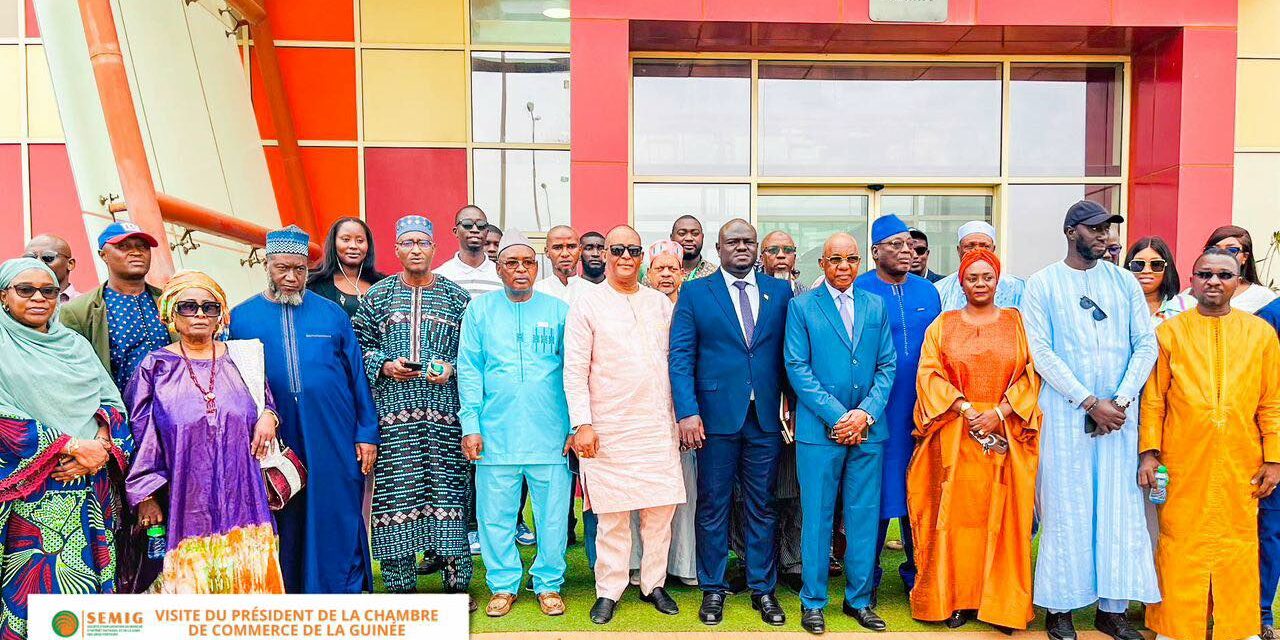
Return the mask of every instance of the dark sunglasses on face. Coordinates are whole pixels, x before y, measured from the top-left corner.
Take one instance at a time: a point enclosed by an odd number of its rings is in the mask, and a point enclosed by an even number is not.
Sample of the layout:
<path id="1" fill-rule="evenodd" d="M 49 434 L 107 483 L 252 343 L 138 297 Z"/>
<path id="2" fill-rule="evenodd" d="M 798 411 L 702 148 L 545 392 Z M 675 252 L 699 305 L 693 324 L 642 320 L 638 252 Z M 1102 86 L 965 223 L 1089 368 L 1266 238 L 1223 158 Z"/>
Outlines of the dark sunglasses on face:
<path id="1" fill-rule="evenodd" d="M 174 309 L 177 315 L 188 318 L 195 317 L 201 312 L 207 317 L 217 317 L 221 315 L 222 311 L 222 307 L 221 303 L 214 301 L 209 301 L 201 303 L 193 301 L 180 301 L 175 304 Z"/>
<path id="2" fill-rule="evenodd" d="M 20 298 L 31 299 L 38 291 L 44 299 L 49 300 L 56 299 L 61 290 L 56 286 L 46 286 L 38 287 L 28 284 L 17 284 L 10 287 Z"/>
<path id="3" fill-rule="evenodd" d="M 1087 296 L 1082 295 L 1079 304 L 1081 308 L 1087 310 L 1092 309 L 1092 316 L 1095 321 L 1100 321 L 1104 320 L 1108 317 L 1106 313 L 1098 307 L 1097 303 L 1095 302 Z"/>
<path id="4" fill-rule="evenodd" d="M 625 253 L 633 258 L 637 258 L 641 256 L 644 248 L 639 245 L 612 245 L 608 247 L 610 252 L 614 257 L 621 257 Z"/>
<path id="5" fill-rule="evenodd" d="M 50 250 L 51 251 L 35 252 L 27 252 L 23 254 L 24 258 L 38 259 L 47 264 L 51 264 L 56 261 L 58 257 L 71 258 L 71 256 Z"/>
<path id="6" fill-rule="evenodd" d="M 1148 265 L 1153 273 L 1161 273 L 1165 271 L 1168 262 L 1160 258 L 1148 261 L 1142 260 L 1131 260 L 1128 264 L 1128 268 L 1131 272 L 1140 273 L 1145 271 Z"/>
<path id="7" fill-rule="evenodd" d="M 1227 247 L 1217 247 L 1220 249 L 1225 251 L 1230 254 L 1234 256 L 1240 254 L 1243 250 L 1243 248 L 1238 246 L 1231 246 Z"/>
<path id="8" fill-rule="evenodd" d="M 1207 281 L 1216 276 L 1220 281 L 1225 282 L 1235 279 L 1237 274 L 1227 271 L 1220 271 L 1216 272 L 1210 271 L 1197 271 L 1192 274 L 1197 278 Z"/>
<path id="9" fill-rule="evenodd" d="M 457 222 L 457 226 L 467 231 L 475 229 L 485 230 L 488 226 L 487 222 L 483 222 L 469 219 L 462 219 Z"/>
<path id="10" fill-rule="evenodd" d="M 930 250 L 928 246 L 921 245 L 914 247 L 914 251 L 917 256 L 923 256 L 929 253 Z"/>
<path id="11" fill-rule="evenodd" d="M 857 265 L 860 261 L 860 256 L 850 256 L 833 255 L 825 257 L 825 259 L 828 264 L 835 266 L 839 266 L 847 262 L 852 266 Z"/>
<path id="12" fill-rule="evenodd" d="M 781 254 L 792 255 L 796 253 L 797 249 L 795 246 L 787 245 L 774 245 L 763 249 L 764 253 L 775 256 Z"/>

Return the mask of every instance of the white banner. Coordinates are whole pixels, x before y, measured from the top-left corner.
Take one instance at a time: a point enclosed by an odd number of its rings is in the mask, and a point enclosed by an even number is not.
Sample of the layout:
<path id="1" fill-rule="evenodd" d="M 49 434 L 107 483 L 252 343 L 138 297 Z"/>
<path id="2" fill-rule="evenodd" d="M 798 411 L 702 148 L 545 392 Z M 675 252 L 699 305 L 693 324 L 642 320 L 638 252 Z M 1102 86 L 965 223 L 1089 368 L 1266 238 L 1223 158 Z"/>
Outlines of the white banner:
<path id="1" fill-rule="evenodd" d="M 303 638 L 348 638 L 364 640 L 403 640 L 407 639 L 466 640 L 469 629 L 467 596 L 431 594 L 399 595 L 354 595 L 32 595 L 29 601 L 28 639 L 33 640 L 62 640 L 66 638 L 82 638 L 136 640 L 285 640 Z"/>

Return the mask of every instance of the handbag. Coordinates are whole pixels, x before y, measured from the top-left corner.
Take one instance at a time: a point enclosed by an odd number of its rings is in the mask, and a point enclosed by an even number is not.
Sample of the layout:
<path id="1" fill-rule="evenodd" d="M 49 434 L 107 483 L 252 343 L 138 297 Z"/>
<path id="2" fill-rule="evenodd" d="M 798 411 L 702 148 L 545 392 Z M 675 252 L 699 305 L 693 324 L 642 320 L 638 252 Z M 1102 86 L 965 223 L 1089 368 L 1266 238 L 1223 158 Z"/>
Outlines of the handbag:
<path id="1" fill-rule="evenodd" d="M 305 466 L 296 453 L 277 438 L 268 445 L 268 452 L 260 461 L 269 507 L 272 511 L 279 511 L 296 495 L 305 488 L 308 474 Z M 256 404 L 260 416 L 265 409 L 266 380 L 265 375 L 265 360 L 263 346 L 259 340 L 227 340 L 228 353 L 238 369 Z"/>

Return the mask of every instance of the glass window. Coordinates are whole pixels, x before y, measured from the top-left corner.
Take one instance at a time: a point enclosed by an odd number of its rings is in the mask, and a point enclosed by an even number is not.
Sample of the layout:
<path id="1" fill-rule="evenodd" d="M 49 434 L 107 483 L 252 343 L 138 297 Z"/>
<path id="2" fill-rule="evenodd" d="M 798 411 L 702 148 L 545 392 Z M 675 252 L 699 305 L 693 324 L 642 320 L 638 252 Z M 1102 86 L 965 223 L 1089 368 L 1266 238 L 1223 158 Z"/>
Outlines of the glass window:
<path id="1" fill-rule="evenodd" d="M 750 170 L 751 128 L 750 118 L 751 100 L 750 63 L 746 61 L 685 61 L 645 60 L 635 62 L 633 89 L 633 171 L 638 175 L 747 176 Z"/>
<path id="2" fill-rule="evenodd" d="M 1000 172 L 1001 85 L 999 64 L 846 63 L 787 63 L 760 64 L 761 122 L 760 174 L 772 176 L 997 176 Z"/>
<path id="3" fill-rule="evenodd" d="M 796 268 L 800 271 L 798 280 L 807 286 L 823 275 L 817 261 L 822 255 L 822 246 L 831 234 L 842 231 L 850 233 L 857 239 L 865 260 L 862 269 L 866 269 L 869 199 L 866 195 L 762 195 L 757 197 L 757 214 L 758 232 L 761 239 L 769 233 L 778 230 L 788 232 L 796 242 L 797 250 Z"/>
<path id="4" fill-rule="evenodd" d="M 1009 220 L 1006 226 L 1008 237 L 1002 245 L 1007 249 L 1003 257 L 1005 270 L 1024 278 L 1065 256 L 1065 243 L 1062 224 L 1067 208 L 1081 199 L 1093 200 L 1114 212 L 1118 212 L 1119 187 L 1115 185 L 1009 185 L 1005 210 Z"/>
<path id="5" fill-rule="evenodd" d="M 898 216 L 909 226 L 919 229 L 929 237 L 930 255 L 930 267 L 937 273 L 948 274 L 958 270 L 959 259 L 954 249 L 956 237 L 959 227 L 972 220 L 992 221 L 992 197 L 987 195 L 881 195 L 880 201 L 881 215 L 893 214 Z"/>
<path id="6" fill-rule="evenodd" d="M 715 238 L 721 226 L 730 219 L 737 218 L 750 219 L 750 186 L 745 184 L 635 184 L 633 194 L 634 225 L 646 245 L 660 239 L 669 238 L 673 222 L 682 215 L 694 215 L 702 223 L 705 237 L 703 256 L 715 263 L 719 263 L 715 247 Z"/>
<path id="7" fill-rule="evenodd" d="M 472 44 L 512 44 L 569 45 L 570 21 L 569 0 L 470 0 L 471 34 Z"/>
<path id="8" fill-rule="evenodd" d="M 568 151 L 479 149 L 474 151 L 473 166 L 473 181 L 475 201 L 489 215 L 489 219 L 504 230 L 517 229 L 523 232 L 543 232 L 558 224 L 570 224 L 570 163 Z"/>
<path id="9" fill-rule="evenodd" d="M 568 143 L 570 132 L 569 107 L 569 53 L 547 54 L 535 53 L 477 52 L 471 58 L 473 138 L 474 142 L 541 143 Z"/>
<path id="10" fill-rule="evenodd" d="M 1120 66 L 1109 64 L 1070 64 L 1030 65 L 1014 64 L 1011 69 L 1010 98 L 1010 174 L 1017 176 L 1120 176 L 1122 101 L 1122 71 Z"/>

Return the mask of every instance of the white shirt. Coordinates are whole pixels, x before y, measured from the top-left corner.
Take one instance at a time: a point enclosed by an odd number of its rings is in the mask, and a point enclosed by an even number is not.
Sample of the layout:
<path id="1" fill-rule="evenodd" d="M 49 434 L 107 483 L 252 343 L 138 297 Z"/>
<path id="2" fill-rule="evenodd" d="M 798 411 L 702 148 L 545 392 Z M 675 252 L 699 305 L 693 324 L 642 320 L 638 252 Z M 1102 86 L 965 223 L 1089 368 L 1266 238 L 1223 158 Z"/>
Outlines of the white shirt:
<path id="1" fill-rule="evenodd" d="M 837 289 L 828 281 L 824 277 L 823 283 L 832 299 L 837 311 L 837 315 L 839 315 L 840 303 L 840 295 L 846 295 L 848 299 L 846 303 L 848 307 L 851 318 L 855 318 L 854 311 L 854 291 L 855 287 L 852 283 L 844 293 Z M 852 333 L 852 327 L 848 329 Z"/>
<path id="2" fill-rule="evenodd" d="M 583 293 L 598 285 L 585 280 L 578 276 L 571 276 L 566 283 L 561 283 L 559 277 L 553 275 L 552 277 L 539 280 L 534 284 L 534 290 L 543 293 L 553 296 L 570 305 Z"/>
<path id="3" fill-rule="evenodd" d="M 760 296 L 759 288 L 756 282 L 756 273 L 754 269 L 749 270 L 746 276 L 740 279 L 736 278 L 721 268 L 728 291 L 729 296 L 734 308 L 744 339 L 746 334 L 742 313 L 739 290 L 735 283 L 740 280 L 748 283 L 745 289 L 751 311 L 753 320 L 758 323 L 759 318 Z"/>
<path id="4" fill-rule="evenodd" d="M 455 253 L 455 257 L 436 268 L 433 273 L 444 277 L 460 286 L 474 298 L 484 293 L 501 289 L 503 285 L 497 274 L 495 263 L 486 258 L 479 267 L 472 267 L 461 260 L 459 255 Z"/>

